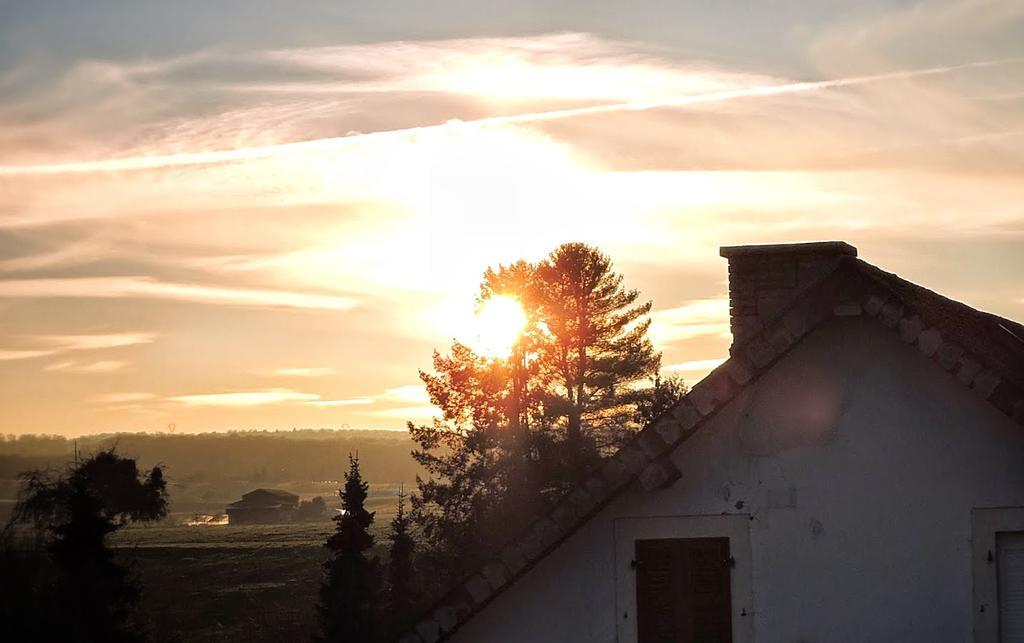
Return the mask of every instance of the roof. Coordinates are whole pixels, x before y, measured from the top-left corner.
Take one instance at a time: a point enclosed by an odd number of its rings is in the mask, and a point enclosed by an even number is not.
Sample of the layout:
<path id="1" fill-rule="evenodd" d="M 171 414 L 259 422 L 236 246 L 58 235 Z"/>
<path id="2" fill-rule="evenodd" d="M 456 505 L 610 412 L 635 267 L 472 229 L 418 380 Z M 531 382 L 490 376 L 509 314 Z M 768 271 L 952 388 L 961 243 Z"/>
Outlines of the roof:
<path id="1" fill-rule="evenodd" d="M 668 456 L 721 410 L 730 400 L 766 372 L 815 328 L 837 317 L 867 316 L 896 334 L 964 386 L 1018 423 L 1024 426 L 1024 325 L 953 301 L 856 258 L 854 254 L 836 246 L 842 256 L 836 269 L 797 295 L 791 303 L 765 322 L 763 330 L 732 346 L 730 358 L 694 387 L 676 406 L 641 430 L 599 469 L 578 480 L 569 494 L 555 507 L 495 553 L 492 560 L 445 595 L 426 612 L 416 626 L 401 639 L 402 643 L 433 643 L 445 639 L 507 589 L 610 502 L 636 482 L 645 490 L 668 486 L 681 476 Z M 820 244 L 807 244 L 811 252 L 820 251 Z M 724 254 L 734 249 L 722 248 Z"/>
<path id="2" fill-rule="evenodd" d="M 266 494 L 281 498 L 282 499 L 289 499 L 298 498 L 298 495 L 279 489 L 273 489 L 259 488 L 243 494 L 243 498 L 256 494 Z"/>

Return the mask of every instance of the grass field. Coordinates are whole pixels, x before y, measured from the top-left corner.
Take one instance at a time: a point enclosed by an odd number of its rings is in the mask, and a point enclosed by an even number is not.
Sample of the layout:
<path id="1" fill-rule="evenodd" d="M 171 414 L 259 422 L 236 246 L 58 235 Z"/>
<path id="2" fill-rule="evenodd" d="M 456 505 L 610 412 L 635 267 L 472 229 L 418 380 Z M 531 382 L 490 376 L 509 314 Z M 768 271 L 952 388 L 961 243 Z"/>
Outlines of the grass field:
<path id="1" fill-rule="evenodd" d="M 111 542 L 123 562 L 131 565 L 145 588 L 139 607 L 140 618 L 149 625 L 156 641 L 210 642 L 241 641 L 248 643 L 309 640 L 314 630 L 321 564 L 327 556 L 323 543 L 335 526 L 331 520 L 313 523 L 274 525 L 231 525 L 190 527 L 179 524 L 184 516 L 177 515 L 161 525 L 128 528 L 115 535 Z M 374 528 L 379 556 L 386 549 L 385 532 L 394 510 L 390 497 L 372 498 L 367 507 L 377 512 Z"/>

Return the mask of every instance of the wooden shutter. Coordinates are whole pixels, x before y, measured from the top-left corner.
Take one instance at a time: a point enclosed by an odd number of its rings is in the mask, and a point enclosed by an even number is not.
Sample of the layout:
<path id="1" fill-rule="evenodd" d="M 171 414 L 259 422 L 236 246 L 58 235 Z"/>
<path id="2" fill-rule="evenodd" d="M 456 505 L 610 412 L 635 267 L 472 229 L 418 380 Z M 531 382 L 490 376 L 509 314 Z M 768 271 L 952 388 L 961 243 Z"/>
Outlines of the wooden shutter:
<path id="1" fill-rule="evenodd" d="M 1005 643 L 1024 643 L 1024 532 L 997 533 L 999 610 L 1000 632 L 1000 642 Z"/>
<path id="2" fill-rule="evenodd" d="M 693 539 L 666 539 L 636 540 L 635 545 L 638 643 L 731 643 L 731 568 L 728 538 L 697 538 Z"/>

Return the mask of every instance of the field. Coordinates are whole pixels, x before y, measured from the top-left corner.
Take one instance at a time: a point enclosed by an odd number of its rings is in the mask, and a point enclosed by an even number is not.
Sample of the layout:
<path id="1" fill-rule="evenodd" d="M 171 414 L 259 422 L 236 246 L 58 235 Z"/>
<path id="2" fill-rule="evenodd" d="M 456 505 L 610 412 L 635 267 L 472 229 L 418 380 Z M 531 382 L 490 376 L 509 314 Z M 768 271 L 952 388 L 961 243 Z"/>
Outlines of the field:
<path id="1" fill-rule="evenodd" d="M 136 458 L 142 468 L 162 465 L 167 483 L 171 515 L 157 525 L 128 527 L 110 538 L 120 561 L 132 567 L 144 586 L 138 613 L 156 641 L 208 642 L 308 641 L 314 629 L 321 565 L 327 553 L 322 544 L 335 525 L 329 518 L 340 505 L 338 490 L 348 466 L 348 453 L 359 452 L 363 475 L 370 485 L 367 509 L 376 512 L 377 555 L 387 549 L 384 534 L 394 512 L 400 484 L 411 490 L 418 470 L 409 453 L 411 445 L 406 432 L 334 431 L 303 430 L 190 435 L 124 434 L 81 438 L 75 441 L 53 436 L 0 437 L 0 523 L 5 523 L 14 504 L 20 482 L 17 474 L 34 469 L 60 471 L 73 461 L 75 448 L 83 455 L 115 447 L 120 454 Z M 243 494 L 259 487 L 278 488 L 297 494 L 303 501 L 319 495 L 326 501 L 329 513 L 320 522 L 282 525 L 236 525 L 184 526 L 194 515 L 218 515 Z"/>
<path id="2" fill-rule="evenodd" d="M 192 642 L 233 641 L 258 642 L 308 640 L 314 630 L 321 563 L 325 560 L 324 538 L 334 529 L 333 521 L 288 525 L 227 525 L 190 527 L 179 524 L 181 516 L 174 516 L 171 522 L 149 527 L 131 527 L 117 534 L 112 543 L 122 561 L 132 566 L 145 587 L 140 606 L 140 618 L 149 625 L 155 640 Z M 375 526 L 378 555 L 387 547 L 383 536 L 394 510 L 391 495 L 370 496 L 369 508 L 377 511 Z"/>

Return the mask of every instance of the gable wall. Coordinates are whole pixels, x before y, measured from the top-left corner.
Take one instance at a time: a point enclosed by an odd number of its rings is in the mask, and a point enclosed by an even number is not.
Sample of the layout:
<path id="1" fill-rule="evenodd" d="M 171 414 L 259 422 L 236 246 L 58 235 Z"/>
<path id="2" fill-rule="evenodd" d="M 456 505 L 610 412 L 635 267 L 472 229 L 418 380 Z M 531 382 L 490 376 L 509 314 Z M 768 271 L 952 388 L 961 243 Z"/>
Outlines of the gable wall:
<path id="1" fill-rule="evenodd" d="M 684 476 L 669 489 L 647 493 L 630 488 L 454 635 L 459 642 L 616 641 L 617 618 L 614 533 L 616 519 L 647 516 L 749 514 L 754 637 L 758 642 L 963 641 L 971 640 L 972 592 L 970 543 L 972 507 L 1024 506 L 1024 437 L 1017 426 L 874 322 L 858 318 L 833 321 L 807 338 L 672 455 Z"/>

